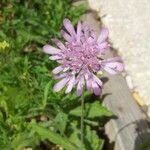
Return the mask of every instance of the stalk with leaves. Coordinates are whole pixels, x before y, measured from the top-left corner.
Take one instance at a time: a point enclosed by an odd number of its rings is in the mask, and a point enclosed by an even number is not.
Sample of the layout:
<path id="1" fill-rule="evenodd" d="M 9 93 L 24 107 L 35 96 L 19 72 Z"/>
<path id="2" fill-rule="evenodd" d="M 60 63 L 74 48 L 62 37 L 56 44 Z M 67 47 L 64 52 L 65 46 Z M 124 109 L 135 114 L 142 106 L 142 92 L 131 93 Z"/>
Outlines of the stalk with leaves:
<path id="1" fill-rule="evenodd" d="M 59 82 L 55 84 L 53 88 L 54 92 L 58 92 L 66 86 L 65 94 L 66 94 L 72 91 L 73 88 L 76 87 L 76 92 L 77 96 L 81 96 L 85 90 L 92 92 L 96 95 L 101 95 L 102 91 L 103 84 L 100 78 L 97 77 L 97 73 L 104 70 L 113 75 L 123 71 L 123 65 L 120 57 L 117 57 L 105 59 L 104 55 L 106 51 L 110 46 L 108 42 L 106 41 L 108 36 L 108 28 L 102 28 L 99 37 L 96 36 L 96 32 L 85 23 L 78 22 L 76 30 L 74 28 L 70 20 L 65 18 L 63 22 L 65 30 L 61 30 L 61 35 L 66 41 L 63 43 L 56 38 L 52 39 L 56 47 L 49 45 L 45 45 L 43 48 L 44 52 L 50 55 L 49 60 L 55 60 L 59 65 L 51 72 L 54 74 L 54 78 L 59 80 Z M 84 115 L 83 111 L 84 107 L 84 98 L 82 95 L 81 100 L 81 107 L 82 111 L 81 116 L 81 149 L 84 142 L 83 131 Z"/>

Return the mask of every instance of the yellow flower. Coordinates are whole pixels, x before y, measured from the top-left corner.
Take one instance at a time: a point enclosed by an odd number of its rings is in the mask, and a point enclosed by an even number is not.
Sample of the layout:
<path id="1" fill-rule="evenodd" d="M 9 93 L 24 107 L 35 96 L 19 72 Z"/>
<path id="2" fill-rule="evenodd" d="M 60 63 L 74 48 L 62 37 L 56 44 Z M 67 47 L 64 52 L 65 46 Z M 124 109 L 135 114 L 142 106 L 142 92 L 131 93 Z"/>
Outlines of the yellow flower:
<path id="1" fill-rule="evenodd" d="M 10 46 L 9 43 L 8 43 L 5 41 L 1 42 L 0 43 L 0 50 L 3 50 L 9 47 Z"/>

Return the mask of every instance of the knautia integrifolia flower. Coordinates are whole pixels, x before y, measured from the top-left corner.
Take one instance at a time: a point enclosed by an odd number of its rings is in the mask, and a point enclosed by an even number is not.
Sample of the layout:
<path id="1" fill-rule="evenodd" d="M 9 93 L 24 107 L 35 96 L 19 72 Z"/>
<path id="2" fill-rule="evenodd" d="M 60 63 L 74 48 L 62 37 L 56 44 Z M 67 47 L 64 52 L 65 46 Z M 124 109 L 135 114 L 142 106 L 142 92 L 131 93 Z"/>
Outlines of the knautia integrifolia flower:
<path id="1" fill-rule="evenodd" d="M 64 26 L 66 30 L 67 31 L 61 30 L 61 34 L 66 41 L 64 44 L 57 39 L 52 39 L 52 41 L 56 44 L 57 48 L 50 45 L 45 45 L 43 48 L 44 52 L 51 55 L 49 58 L 51 60 L 55 60 L 58 62 L 59 66 L 57 67 L 52 71 L 54 75 L 55 79 L 61 80 L 57 83 L 56 83 L 53 89 L 56 92 L 60 91 L 60 90 L 66 86 L 66 93 L 67 93 L 71 92 L 72 88 L 76 86 L 77 88 L 77 94 L 78 96 L 82 95 L 83 89 L 85 89 L 89 90 L 95 94 L 96 95 L 100 95 L 102 90 L 102 86 L 103 84 L 101 80 L 96 76 L 97 72 L 104 70 L 111 74 L 115 74 L 121 72 L 123 69 L 123 65 L 121 59 L 118 57 L 116 57 L 108 59 L 103 59 L 103 55 L 108 47 L 109 49 L 109 45 L 106 40 L 108 36 L 108 29 L 104 28 L 102 28 L 102 29 L 99 36 L 97 38 L 96 33 L 96 32 L 87 25 L 83 24 L 80 22 L 78 22 L 76 31 L 74 28 L 70 21 L 71 20 L 65 19 L 64 22 Z"/>

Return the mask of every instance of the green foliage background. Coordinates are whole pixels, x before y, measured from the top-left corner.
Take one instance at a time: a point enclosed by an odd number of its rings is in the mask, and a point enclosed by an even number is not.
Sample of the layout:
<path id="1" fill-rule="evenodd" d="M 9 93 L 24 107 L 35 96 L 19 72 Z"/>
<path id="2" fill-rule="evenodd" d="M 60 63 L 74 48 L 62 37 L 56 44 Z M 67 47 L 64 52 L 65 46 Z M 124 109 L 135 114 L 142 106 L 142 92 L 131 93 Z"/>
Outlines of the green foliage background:
<path id="1" fill-rule="evenodd" d="M 75 25 L 79 17 L 84 13 L 85 9 L 83 5 L 76 7 L 71 6 L 71 2 L 67 0 L 1 0 L 0 7 L 0 42 L 7 41 L 10 45 L 10 47 L 4 50 L 0 50 L 0 149 L 4 150 L 19 149 L 19 150 L 25 147 L 31 147 L 34 149 L 39 149 L 41 143 L 48 140 L 48 141 L 70 150 L 77 149 L 80 144 L 80 129 L 79 131 L 80 103 L 79 98 L 74 94 L 65 95 L 63 91 L 57 94 L 53 93 L 52 88 L 55 82 L 52 78 L 51 71 L 56 64 L 53 62 L 49 61 L 48 57 L 42 51 L 42 47 L 45 43 L 49 42 L 52 37 L 60 37 L 59 32 L 62 26 L 63 19 L 66 17 L 71 19 L 71 20 Z M 85 121 L 87 124 L 85 127 L 85 149 L 92 150 L 99 150 L 103 145 L 103 140 L 98 137 L 96 131 L 90 129 L 94 126 L 99 126 L 99 123 L 94 119 L 100 116 L 101 117 L 110 117 L 112 114 L 104 107 L 99 103 L 94 103 L 90 102 L 86 106 L 91 113 L 85 114 Z M 90 101 L 92 98 L 89 93 L 85 93 L 85 97 Z M 98 112 L 101 108 L 102 112 Z"/>

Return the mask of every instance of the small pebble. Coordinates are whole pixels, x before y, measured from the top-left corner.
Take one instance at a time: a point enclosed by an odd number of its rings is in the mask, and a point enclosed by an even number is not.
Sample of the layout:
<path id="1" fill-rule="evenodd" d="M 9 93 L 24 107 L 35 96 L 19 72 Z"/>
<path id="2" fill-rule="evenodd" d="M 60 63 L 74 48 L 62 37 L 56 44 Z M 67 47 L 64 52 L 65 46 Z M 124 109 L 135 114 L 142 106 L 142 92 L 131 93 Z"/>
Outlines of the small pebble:
<path id="1" fill-rule="evenodd" d="M 133 85 L 131 77 L 128 75 L 125 77 L 128 87 L 130 87 L 128 88 L 132 90 L 134 88 Z"/>
<path id="2" fill-rule="evenodd" d="M 31 148 L 24 148 L 21 150 L 34 150 Z"/>
<path id="3" fill-rule="evenodd" d="M 41 116 L 40 118 L 41 122 L 42 120 L 43 122 L 48 120 L 47 116 Z"/>
<path id="4" fill-rule="evenodd" d="M 139 93 L 134 91 L 132 94 L 133 97 L 140 106 L 144 106 L 145 104 L 143 99 L 139 94 Z"/>

